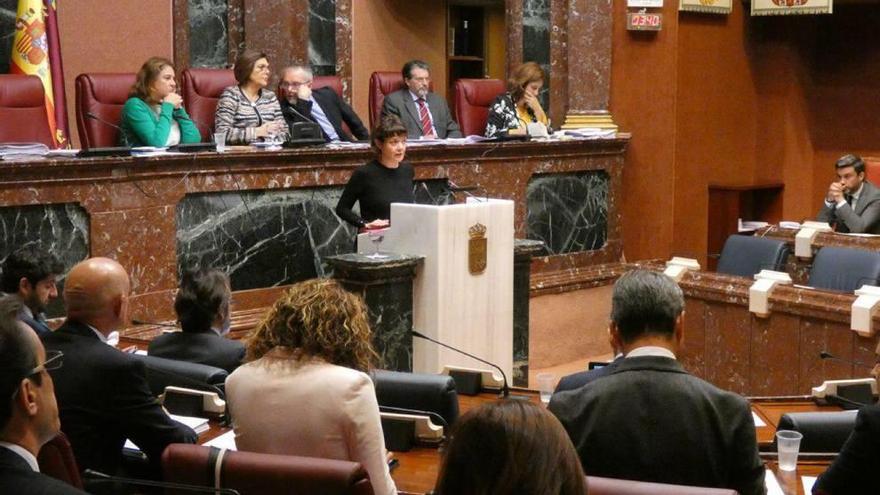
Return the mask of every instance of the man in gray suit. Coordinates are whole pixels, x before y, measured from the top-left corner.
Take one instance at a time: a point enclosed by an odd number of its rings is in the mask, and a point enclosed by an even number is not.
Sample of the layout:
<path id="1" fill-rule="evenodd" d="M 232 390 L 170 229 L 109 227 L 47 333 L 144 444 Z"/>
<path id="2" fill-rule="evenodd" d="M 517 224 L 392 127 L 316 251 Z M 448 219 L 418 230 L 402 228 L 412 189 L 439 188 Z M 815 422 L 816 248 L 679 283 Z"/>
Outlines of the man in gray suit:
<path id="1" fill-rule="evenodd" d="M 394 115 L 401 119 L 407 130 L 408 138 L 417 139 L 423 136 L 427 138 L 458 138 L 462 137 L 458 124 L 452 119 L 446 100 L 429 91 L 430 79 L 430 69 L 427 63 L 419 60 L 413 60 L 406 63 L 401 71 L 407 87 L 386 96 L 383 104 L 382 115 Z"/>
<path id="2" fill-rule="evenodd" d="M 831 183 L 828 190 L 823 207 L 817 215 L 817 220 L 836 225 L 836 231 L 844 233 L 859 233 L 880 234 L 880 190 L 866 179 L 864 161 L 857 155 L 849 154 L 840 158 L 835 164 L 838 180 Z"/>
<path id="3" fill-rule="evenodd" d="M 687 373 L 675 358 L 682 342 L 684 299 L 680 288 L 664 274 L 643 270 L 634 270 L 621 277 L 614 286 L 610 327 L 612 338 L 625 356 L 608 375 L 574 390 L 557 393 L 552 396 L 549 409 L 561 421 L 577 450 L 585 472 L 590 475 L 645 481 L 733 489 L 743 495 L 764 494 L 764 469 L 758 454 L 754 421 L 747 401 L 738 395 L 720 389 Z"/>

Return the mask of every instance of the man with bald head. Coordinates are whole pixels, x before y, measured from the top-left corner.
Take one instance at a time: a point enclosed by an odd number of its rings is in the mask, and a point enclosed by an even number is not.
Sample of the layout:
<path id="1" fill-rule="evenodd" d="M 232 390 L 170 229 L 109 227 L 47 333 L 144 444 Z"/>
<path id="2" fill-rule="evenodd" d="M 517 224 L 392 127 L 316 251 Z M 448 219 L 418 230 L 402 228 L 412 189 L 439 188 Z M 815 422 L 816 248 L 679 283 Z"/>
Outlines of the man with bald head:
<path id="1" fill-rule="evenodd" d="M 90 258 L 74 266 L 68 275 L 63 295 L 68 312 L 67 321 L 55 332 L 42 338 L 47 350 L 63 351 L 65 358 L 64 368 L 53 373 L 60 413 L 62 429 L 70 439 L 79 468 L 115 474 L 120 466 L 125 438 L 135 443 L 156 468 L 166 446 L 171 443 L 195 443 L 197 436 L 190 428 L 171 419 L 162 409 L 148 387 L 143 363 L 107 343 L 108 336 L 126 324 L 130 289 L 129 277 L 123 267 L 113 260 L 105 258 Z"/>

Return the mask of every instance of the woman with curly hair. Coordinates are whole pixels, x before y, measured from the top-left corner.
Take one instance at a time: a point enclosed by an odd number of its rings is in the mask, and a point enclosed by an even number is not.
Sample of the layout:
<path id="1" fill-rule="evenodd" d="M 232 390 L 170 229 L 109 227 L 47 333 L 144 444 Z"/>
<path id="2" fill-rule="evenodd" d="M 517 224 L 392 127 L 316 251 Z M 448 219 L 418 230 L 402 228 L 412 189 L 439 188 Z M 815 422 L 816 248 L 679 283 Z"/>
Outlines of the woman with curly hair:
<path id="1" fill-rule="evenodd" d="M 359 297 L 345 290 L 335 280 L 313 279 L 296 284 L 275 303 L 247 343 L 246 363 L 230 375 L 226 382 L 226 391 L 238 450 L 348 460 L 362 463 L 369 476 L 376 495 L 396 494 L 396 489 L 388 468 L 378 406 L 373 385 L 367 373 L 378 358 L 372 347 L 366 307 Z"/>

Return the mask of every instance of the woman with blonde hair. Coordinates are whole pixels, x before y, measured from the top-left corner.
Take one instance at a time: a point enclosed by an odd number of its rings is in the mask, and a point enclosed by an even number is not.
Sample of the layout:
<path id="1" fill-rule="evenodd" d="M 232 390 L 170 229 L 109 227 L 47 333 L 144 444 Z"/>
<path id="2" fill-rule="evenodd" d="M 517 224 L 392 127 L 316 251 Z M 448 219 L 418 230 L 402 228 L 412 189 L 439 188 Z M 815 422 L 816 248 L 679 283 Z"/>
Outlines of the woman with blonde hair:
<path id="1" fill-rule="evenodd" d="M 359 297 L 345 290 L 333 279 L 313 279 L 295 284 L 275 303 L 247 343 L 247 362 L 230 375 L 226 382 L 226 391 L 238 450 L 266 453 L 296 455 L 354 461 L 363 465 L 369 475 L 375 495 L 384 495 L 397 493 L 389 472 L 377 401 L 372 381 L 366 373 L 378 358 L 372 346 L 366 307 Z"/>

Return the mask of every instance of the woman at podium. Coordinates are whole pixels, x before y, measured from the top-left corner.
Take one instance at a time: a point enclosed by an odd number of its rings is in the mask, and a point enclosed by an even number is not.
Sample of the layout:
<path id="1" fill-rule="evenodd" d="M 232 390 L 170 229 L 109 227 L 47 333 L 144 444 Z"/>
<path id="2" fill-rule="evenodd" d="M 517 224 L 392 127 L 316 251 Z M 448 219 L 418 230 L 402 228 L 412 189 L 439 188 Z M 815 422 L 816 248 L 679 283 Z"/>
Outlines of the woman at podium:
<path id="1" fill-rule="evenodd" d="M 365 230 L 383 228 L 389 225 L 391 203 L 414 203 L 413 183 L 414 169 L 408 162 L 403 161 L 405 157 L 407 130 L 397 116 L 389 115 L 381 118 L 371 137 L 371 146 L 378 157 L 355 170 L 345 187 L 336 208 L 337 215 L 352 225 Z M 356 202 L 360 205 L 360 216 L 351 210 Z"/>

